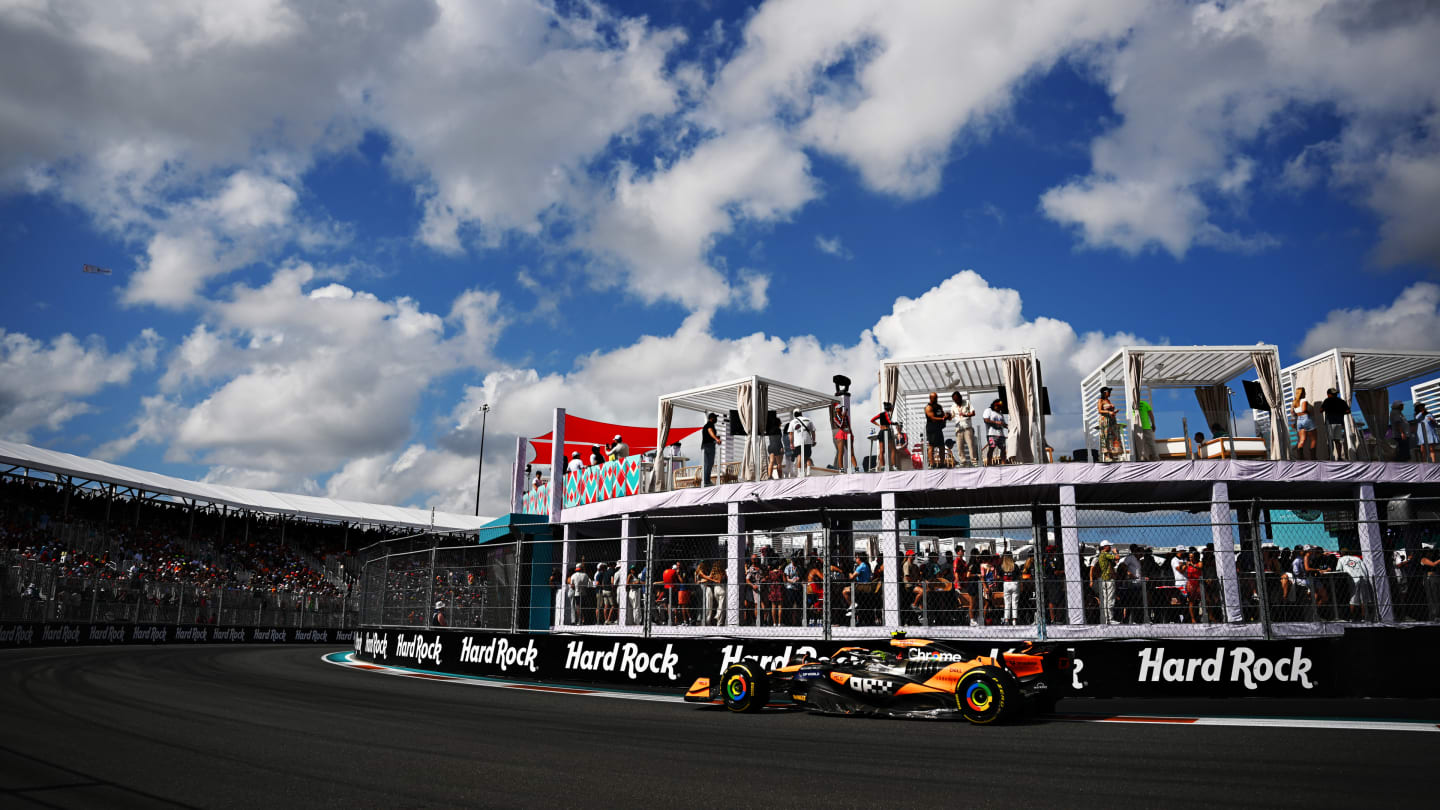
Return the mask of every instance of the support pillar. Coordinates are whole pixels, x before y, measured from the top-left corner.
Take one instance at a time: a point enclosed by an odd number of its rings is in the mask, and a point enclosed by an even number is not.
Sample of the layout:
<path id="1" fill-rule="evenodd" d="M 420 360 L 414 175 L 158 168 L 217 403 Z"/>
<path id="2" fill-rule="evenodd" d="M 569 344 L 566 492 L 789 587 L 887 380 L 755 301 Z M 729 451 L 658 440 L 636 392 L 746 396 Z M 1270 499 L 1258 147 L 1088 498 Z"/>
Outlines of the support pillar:
<path id="1" fill-rule="evenodd" d="M 574 571 L 576 557 L 575 544 L 572 538 L 572 527 L 566 524 L 563 533 L 561 573 L 561 584 L 556 599 L 560 624 L 569 624 L 571 618 L 569 610 L 569 580 Z"/>
<path id="2" fill-rule="evenodd" d="M 618 623 L 622 626 L 630 624 L 633 618 L 631 615 L 628 596 L 629 590 L 626 583 L 630 566 L 637 558 L 638 545 L 633 533 L 633 521 L 631 515 L 627 514 L 621 518 L 621 533 L 619 569 L 616 573 L 615 585 L 618 607 Z"/>
<path id="3" fill-rule="evenodd" d="M 560 522 L 563 505 L 564 481 L 566 463 L 564 447 L 565 409 L 557 407 L 554 412 L 552 432 L 551 469 L 549 500 L 549 520 L 552 524 Z"/>
<path id="4" fill-rule="evenodd" d="M 1066 601 L 1068 625 L 1077 626 L 1085 624 L 1084 599 L 1084 580 L 1081 569 L 1082 565 L 1078 535 L 1078 513 L 1076 505 L 1076 493 L 1074 485 L 1064 485 L 1060 488 L 1060 519 L 1061 549 L 1065 575 Z"/>
<path id="5" fill-rule="evenodd" d="M 744 587 L 744 560 L 746 551 L 744 518 L 740 502 L 732 501 L 727 503 L 727 533 L 724 539 L 727 563 L 725 596 L 726 602 L 726 626 L 733 628 L 740 625 L 742 598 L 742 587 Z"/>
<path id="6" fill-rule="evenodd" d="M 514 461 L 512 469 L 512 494 L 510 511 L 517 514 L 523 512 L 523 497 L 528 484 L 525 474 L 527 451 L 527 440 L 523 437 L 517 437 Z"/>
<path id="7" fill-rule="evenodd" d="M 1238 580 L 1236 546 L 1239 540 L 1237 527 L 1231 517 L 1231 508 L 1228 492 L 1228 483 L 1215 481 L 1212 485 L 1211 517 L 1212 541 L 1215 548 L 1217 574 L 1221 583 L 1223 602 L 1227 621 L 1235 624 L 1244 620 Z"/>
<path id="8" fill-rule="evenodd" d="M 885 564 L 886 575 L 882 584 L 883 600 L 883 624 L 889 628 L 898 628 L 900 624 L 900 584 L 898 556 L 900 523 L 896 510 L 896 496 L 894 492 L 881 494 L 881 513 L 882 531 L 879 539 L 880 555 Z"/>
<path id="9" fill-rule="evenodd" d="M 1389 576 L 1378 519 L 1378 514 L 1373 484 L 1366 484 L 1358 487 L 1358 531 L 1362 557 L 1372 584 L 1380 621 L 1388 623 L 1395 620 Z"/>

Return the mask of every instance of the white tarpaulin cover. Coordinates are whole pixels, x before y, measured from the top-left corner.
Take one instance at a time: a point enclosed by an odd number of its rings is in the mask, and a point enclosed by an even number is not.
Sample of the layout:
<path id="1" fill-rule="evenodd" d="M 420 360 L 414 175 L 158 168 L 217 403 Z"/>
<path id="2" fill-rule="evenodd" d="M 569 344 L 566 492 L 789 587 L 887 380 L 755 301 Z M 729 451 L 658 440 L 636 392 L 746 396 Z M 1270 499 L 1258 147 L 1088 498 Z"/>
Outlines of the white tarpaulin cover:
<path id="1" fill-rule="evenodd" d="M 431 526 L 431 511 L 424 509 L 365 503 L 314 496 L 266 491 L 187 480 L 15 442 L 0 441 L 0 463 L 87 480 L 109 483 L 142 491 L 260 512 L 287 514 L 310 519 L 427 528 Z M 474 531 L 493 518 L 435 511 L 433 527 L 441 531 Z"/>

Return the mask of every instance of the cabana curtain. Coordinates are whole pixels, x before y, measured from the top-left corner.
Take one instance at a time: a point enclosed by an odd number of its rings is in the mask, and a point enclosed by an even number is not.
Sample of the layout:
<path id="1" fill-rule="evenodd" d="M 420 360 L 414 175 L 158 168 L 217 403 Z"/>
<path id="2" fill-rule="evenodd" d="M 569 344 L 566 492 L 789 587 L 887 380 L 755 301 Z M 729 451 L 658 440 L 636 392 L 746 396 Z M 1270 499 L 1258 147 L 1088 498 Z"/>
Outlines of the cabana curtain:
<path id="1" fill-rule="evenodd" d="M 1269 352 L 1258 351 L 1251 353 L 1262 391 L 1270 407 L 1271 439 L 1268 457 L 1272 460 L 1282 460 L 1289 457 L 1289 437 L 1278 364 L 1274 355 Z"/>
<path id="2" fill-rule="evenodd" d="M 658 412 L 657 439 L 657 450 L 651 473 L 650 491 L 659 491 L 665 488 L 664 484 L 665 450 L 668 439 L 673 413 L 673 404 L 667 400 L 662 400 L 659 405 Z"/>
<path id="3" fill-rule="evenodd" d="M 1195 394 L 1212 437 L 1222 433 L 1228 435 L 1230 431 L 1228 423 L 1228 396 L 1225 383 L 1195 388 Z"/>
<path id="4" fill-rule="evenodd" d="M 1345 420 L 1347 435 L 1347 447 L 1352 459 L 1363 460 L 1368 459 L 1368 453 L 1356 427 L 1353 413 L 1347 413 Z M 1355 358 L 1351 356 L 1342 356 L 1342 372 L 1338 382 L 1339 396 L 1348 404 L 1352 402 L 1355 367 Z"/>
<path id="5" fill-rule="evenodd" d="M 1371 460 L 1378 461 L 1390 461 L 1393 457 L 1393 452 L 1390 444 L 1386 441 L 1385 434 L 1388 428 L 1389 399 L 1388 388 L 1355 391 L 1355 398 L 1368 425 L 1374 441 L 1374 451 Z"/>
<path id="6" fill-rule="evenodd" d="M 899 385 L 899 369 L 894 366 L 883 366 L 881 373 L 881 401 L 894 403 L 898 409 Z"/>
<path id="7" fill-rule="evenodd" d="M 1007 448 L 1010 457 L 1021 463 L 1034 463 L 1035 412 L 1034 407 L 1035 393 L 1029 358 L 1016 358 L 1005 359 L 1005 375 L 1008 394 L 1011 434 Z"/>
<path id="8" fill-rule="evenodd" d="M 753 424 L 753 398 L 754 392 L 752 383 L 747 382 L 740 384 L 737 388 L 737 408 L 742 426 L 746 432 L 745 451 L 742 461 L 741 476 L 742 481 L 755 481 L 755 444 L 756 438 Z"/>
<path id="9" fill-rule="evenodd" d="M 1316 459 L 1329 459 L 1328 432 L 1325 428 L 1323 416 L 1320 410 L 1320 405 L 1323 401 L 1325 391 L 1336 384 L 1333 365 L 1328 362 L 1320 362 L 1303 367 L 1294 374 L 1295 392 L 1302 388 L 1306 391 L 1305 401 L 1311 404 L 1312 421 L 1315 425 Z M 1294 418 L 1293 401 L 1286 404 L 1284 415 L 1287 419 Z"/>
<path id="10" fill-rule="evenodd" d="M 1131 460 L 1138 460 L 1144 457 L 1140 453 L 1141 441 L 1141 430 L 1138 407 L 1141 397 L 1144 360 L 1143 354 L 1131 352 L 1128 356 L 1127 371 L 1128 383 L 1125 393 L 1130 438 Z"/>

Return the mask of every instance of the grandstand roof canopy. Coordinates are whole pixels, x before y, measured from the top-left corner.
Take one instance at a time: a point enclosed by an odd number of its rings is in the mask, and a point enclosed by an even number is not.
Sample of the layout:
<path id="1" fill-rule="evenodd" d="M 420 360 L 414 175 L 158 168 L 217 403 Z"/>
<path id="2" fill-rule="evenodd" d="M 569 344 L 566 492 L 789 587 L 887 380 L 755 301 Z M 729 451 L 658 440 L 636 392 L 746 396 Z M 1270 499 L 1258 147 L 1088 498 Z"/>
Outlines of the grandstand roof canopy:
<path id="1" fill-rule="evenodd" d="M 436 511 L 432 514 L 431 510 L 359 502 L 314 496 L 266 491 L 187 480 L 15 442 L 0 441 L 0 464 L 15 469 L 33 470 L 119 486 L 176 498 L 258 512 L 291 515 L 309 519 L 365 524 L 390 525 L 451 531 L 473 532 L 493 518 Z"/>

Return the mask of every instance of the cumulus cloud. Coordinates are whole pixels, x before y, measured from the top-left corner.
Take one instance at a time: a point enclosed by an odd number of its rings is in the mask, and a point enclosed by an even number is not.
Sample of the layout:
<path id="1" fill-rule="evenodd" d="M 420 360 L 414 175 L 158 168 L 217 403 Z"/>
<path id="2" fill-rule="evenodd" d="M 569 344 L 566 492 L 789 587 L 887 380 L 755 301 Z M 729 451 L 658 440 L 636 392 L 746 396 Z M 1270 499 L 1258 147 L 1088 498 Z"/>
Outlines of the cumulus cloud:
<path id="1" fill-rule="evenodd" d="M 1287 160 L 1277 179 L 1284 185 L 1302 189 L 1327 176 L 1337 189 L 1352 190 L 1383 218 L 1377 258 L 1383 264 L 1440 260 L 1433 231 L 1415 214 L 1440 204 L 1440 141 L 1436 141 L 1434 111 L 1440 100 L 1440 52 L 1433 46 L 1440 34 L 1440 11 L 1433 4 L 1383 1 L 1350 3 L 1303 0 L 1251 0 L 1247 2 L 1150 3 L 1124 39 L 1086 51 L 1088 62 L 1110 92 L 1120 123 L 1091 143 L 1091 173 L 1057 185 L 1042 195 L 1041 208 L 1049 218 L 1073 228 L 1085 246 L 1117 248 L 1130 253 L 1156 247 L 1179 257 L 1197 245 L 1251 252 L 1275 246 L 1274 236 L 1247 232 L 1243 220 L 1227 224 L 1225 213 L 1251 197 L 1259 171 L 1256 154 L 1269 136 L 1287 133 L 1296 116 L 1318 111 L 1339 118 L 1341 131 L 1333 141 L 1307 144 Z"/>
<path id="2" fill-rule="evenodd" d="M 584 180 L 587 161 L 648 118 L 675 110 L 679 94 L 664 65 L 671 50 L 685 38 L 679 31 L 652 30 L 643 20 L 615 17 L 599 5 L 581 7 L 575 14 L 560 13 L 547 4 L 524 2 L 482 5 L 466 2 L 443 2 L 433 25 L 406 47 L 394 70 L 376 73 L 364 111 L 398 141 L 394 165 L 419 181 L 425 214 L 420 237 L 430 246 L 453 252 L 463 249 L 462 226 L 475 225 L 481 242 L 493 242 L 510 229 L 535 235 L 542 228 L 541 215 L 553 207 L 575 204 L 571 197 Z"/>
<path id="3" fill-rule="evenodd" d="M 29 441 L 37 430 L 58 431 L 77 416 L 95 411 L 95 407 L 86 399 L 109 387 L 128 383 L 137 369 L 153 367 L 162 341 L 156 332 L 148 328 L 120 352 L 109 351 L 104 340 L 95 335 L 82 340 L 66 332 L 45 342 L 25 334 L 0 330 L 0 436 L 13 441 Z"/>
<path id="4" fill-rule="evenodd" d="M 1420 282 L 1407 287 L 1389 305 L 1368 309 L 1339 309 L 1331 311 L 1324 320 L 1309 329 L 1300 345 L 1300 354 L 1307 357 L 1337 347 L 1409 350 L 1440 350 L 1440 285 L 1429 282 Z"/>
<path id="5" fill-rule="evenodd" d="M 235 286 L 229 298 L 209 305 L 205 322 L 195 328 L 171 354 L 161 380 L 162 396 L 148 399 L 130 434 L 101 448 L 110 456 L 121 455 L 143 441 L 163 441 L 169 458 L 213 465 L 211 476 L 227 482 L 281 481 L 304 487 L 311 476 L 329 472 L 348 459 L 391 450 L 410 439 L 419 400 L 431 382 L 458 369 L 491 364 L 493 343 L 505 324 L 497 294 L 472 289 L 459 294 L 446 316 L 424 311 L 410 298 L 387 300 L 334 283 L 315 285 L 315 268 L 299 262 L 281 269 L 262 287 Z"/>
<path id="6" fill-rule="evenodd" d="M 580 243 L 589 251 L 617 261 L 633 292 L 644 301 L 676 300 L 694 310 L 711 309 L 730 303 L 747 304 L 757 301 L 753 284 L 744 284 L 738 293 L 707 257 L 717 238 L 732 231 L 738 222 L 771 222 L 784 219 L 817 195 L 816 185 L 809 173 L 809 159 L 776 128 L 757 127 L 708 140 L 674 163 L 643 176 L 627 163 L 620 166 L 611 199 L 602 204 Z"/>
<path id="7" fill-rule="evenodd" d="M 768 121 L 777 116 L 794 121 L 798 137 L 807 145 L 838 157 L 854 166 L 869 187 L 905 198 L 937 191 L 942 171 L 963 132 L 980 137 L 1009 110 L 1019 86 L 1075 49 L 1123 35 L 1144 4 L 1131 0 L 1101 4 L 1079 1 L 984 4 L 937 1 L 882 5 L 821 0 L 784 0 L 764 4 L 746 24 L 742 49 L 722 68 L 702 115 L 721 127 L 735 121 Z"/>

